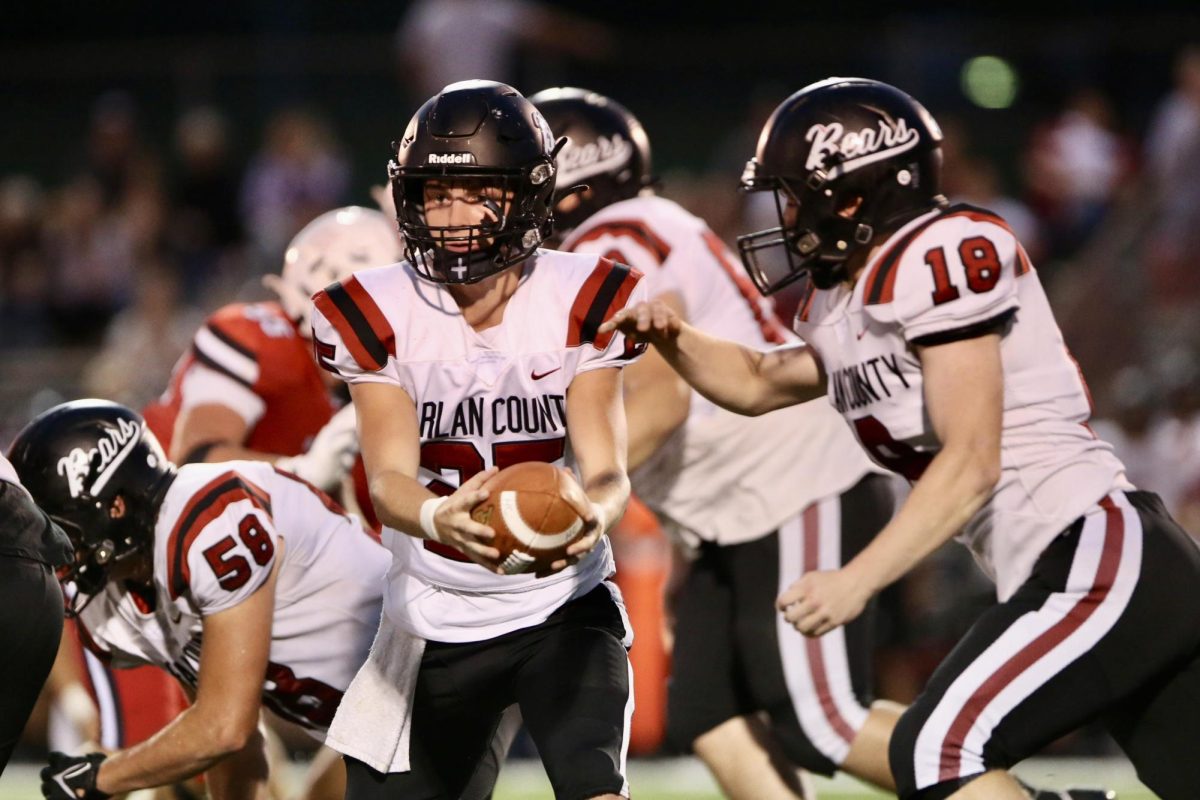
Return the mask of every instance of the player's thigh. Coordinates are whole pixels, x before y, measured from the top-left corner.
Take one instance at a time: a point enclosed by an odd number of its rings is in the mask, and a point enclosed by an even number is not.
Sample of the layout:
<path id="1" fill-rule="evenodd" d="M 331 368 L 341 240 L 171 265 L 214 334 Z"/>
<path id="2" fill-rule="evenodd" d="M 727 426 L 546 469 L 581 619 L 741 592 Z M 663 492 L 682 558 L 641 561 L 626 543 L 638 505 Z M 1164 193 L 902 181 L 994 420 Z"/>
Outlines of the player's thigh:
<path id="1" fill-rule="evenodd" d="M 569 604 L 563 616 L 529 642 L 528 657 L 516 675 L 516 694 L 527 728 L 536 745 L 558 800 L 629 793 L 625 772 L 633 703 L 632 675 L 626 645 L 629 628 L 621 606 L 605 584 Z"/>
<path id="2" fill-rule="evenodd" d="M 741 715 L 746 710 L 737 690 L 735 671 L 736 645 L 734 640 L 731 589 L 727 570 L 723 563 L 723 548 L 705 544 L 674 597 L 675 616 L 671 679 L 668 687 L 668 739 L 674 749 L 688 753 L 698 737 L 725 722 Z"/>
<path id="3" fill-rule="evenodd" d="M 382 773 L 355 759 L 347 758 L 347 800 L 379 800 L 398 797 L 414 800 L 457 800 L 486 754 L 503 712 L 510 700 L 505 693 L 514 660 L 508 640 L 500 639 L 492 642 L 460 645 L 427 644 L 414 691 L 410 740 L 410 771 L 395 773 Z"/>
<path id="4" fill-rule="evenodd" d="M 1200 553 L 1133 500 L 1117 492 L 1046 547 L 1027 582 L 1009 600 L 986 611 L 932 677 L 923 693 L 902 717 L 891 740 L 891 764 L 902 798 L 930 787 L 972 777 L 994 768 L 1007 768 L 1088 721 L 1118 707 L 1145 687 L 1162 685 L 1159 677 L 1200 649 L 1200 614 L 1171 608 L 1182 586 L 1200 592 Z"/>
<path id="5" fill-rule="evenodd" d="M 1142 691 L 1125 701 L 1120 708 L 1107 716 L 1105 721 L 1110 732 L 1136 767 L 1139 779 L 1164 800 L 1172 800 L 1195 797 L 1200 781 L 1200 760 L 1197 756 L 1197 745 L 1200 741 L 1200 653 L 1189 664 L 1171 675 L 1163 677 L 1161 684 L 1151 683 Z"/>
<path id="6" fill-rule="evenodd" d="M 830 774 L 841 764 L 868 715 L 869 638 L 870 615 L 818 638 L 806 638 L 795 630 L 774 607 L 775 597 L 808 571 L 837 569 L 844 563 L 847 535 L 843 498 L 835 495 L 812 504 L 795 517 L 784 522 L 777 533 L 739 546 L 733 560 L 738 655 L 745 681 L 756 708 L 768 711 L 777 740 L 794 763 L 821 774 Z"/>

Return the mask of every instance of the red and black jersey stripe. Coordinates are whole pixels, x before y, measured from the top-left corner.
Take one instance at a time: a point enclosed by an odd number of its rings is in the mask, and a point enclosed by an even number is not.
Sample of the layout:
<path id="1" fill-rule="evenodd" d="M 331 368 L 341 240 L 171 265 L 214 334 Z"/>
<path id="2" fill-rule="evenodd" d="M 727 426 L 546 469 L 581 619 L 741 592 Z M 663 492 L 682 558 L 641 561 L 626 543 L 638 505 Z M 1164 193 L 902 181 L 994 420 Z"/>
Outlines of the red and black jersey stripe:
<path id="1" fill-rule="evenodd" d="M 909 245 L 925 230 L 934 223 L 950 217 L 965 216 L 975 221 L 986 222 L 997 225 L 1012 234 L 1012 229 L 1002 218 L 987 210 L 964 204 L 955 204 L 912 229 L 886 251 L 866 277 L 867 282 L 863 296 L 865 305 L 878 305 L 892 302 L 899 263 Z M 1016 274 L 1021 276 L 1032 269 L 1027 255 L 1018 240 Z"/>
<path id="2" fill-rule="evenodd" d="M 313 297 L 314 304 L 336 329 L 359 367 L 368 371 L 378 371 L 386 365 L 389 357 L 395 355 L 395 336 L 392 327 L 374 300 L 354 276 L 345 280 L 335 283 Z"/>
<path id="3" fill-rule="evenodd" d="M 601 223 L 578 238 L 571 246 L 572 250 L 584 243 L 606 236 L 627 237 L 637 243 L 645 250 L 661 265 L 669 256 L 671 249 L 667 243 L 642 221 L 634 219 L 623 219 Z"/>
<path id="4" fill-rule="evenodd" d="M 270 497 L 263 489 L 236 473 L 230 471 L 221 474 L 206 485 L 192 497 L 178 519 L 168 538 L 167 552 L 168 558 L 168 586 L 172 600 L 180 597 L 188 588 L 190 581 L 190 570 L 187 560 L 187 553 L 197 536 L 232 503 L 247 500 L 270 515 L 272 511 Z"/>
<path id="5" fill-rule="evenodd" d="M 600 350 L 606 349 L 613 336 L 612 332 L 598 336 L 597 330 L 601 324 L 625 305 L 643 274 L 627 265 L 600 258 L 597 265 L 582 286 L 571 308 L 566 346 L 574 347 L 590 343 Z"/>
<path id="6" fill-rule="evenodd" d="M 194 359 L 205 366 L 226 376 L 248 388 L 253 388 L 253 384 L 224 365 L 209 356 L 193 343 L 191 350 Z M 256 353 L 210 322 L 204 326 L 207 331 L 224 344 L 256 364 L 259 360 Z"/>
<path id="7" fill-rule="evenodd" d="M 894 288 L 900 260 L 907 248 L 917 236 L 934 223 L 951 215 L 947 212 L 934 216 L 910 230 L 885 252 L 866 278 L 867 282 L 864 294 L 864 303 L 868 305 L 885 304 L 892 301 L 894 294 Z"/>

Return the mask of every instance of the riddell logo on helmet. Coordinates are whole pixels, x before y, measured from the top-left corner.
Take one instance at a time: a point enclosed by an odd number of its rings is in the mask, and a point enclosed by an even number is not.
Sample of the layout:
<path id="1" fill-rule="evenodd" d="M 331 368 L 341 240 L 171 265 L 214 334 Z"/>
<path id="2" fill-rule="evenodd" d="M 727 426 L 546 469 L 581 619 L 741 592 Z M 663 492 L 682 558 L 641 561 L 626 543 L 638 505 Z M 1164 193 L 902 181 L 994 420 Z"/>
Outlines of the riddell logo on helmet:
<path id="1" fill-rule="evenodd" d="M 881 118 L 876 128 L 864 128 L 858 131 L 845 132 L 842 123 L 817 124 L 810 127 L 804 139 L 812 143 L 805 166 L 807 170 L 825 169 L 826 157 L 837 154 L 842 157 L 841 162 L 827 170 L 831 179 L 859 168 L 914 148 L 920 140 L 920 134 L 916 129 L 908 127 L 906 120 L 902 118 L 892 120 Z"/>
<path id="2" fill-rule="evenodd" d="M 432 153 L 428 155 L 426 164 L 430 165 L 473 165 L 477 164 L 474 154 L 469 152 L 462 153 Z"/>

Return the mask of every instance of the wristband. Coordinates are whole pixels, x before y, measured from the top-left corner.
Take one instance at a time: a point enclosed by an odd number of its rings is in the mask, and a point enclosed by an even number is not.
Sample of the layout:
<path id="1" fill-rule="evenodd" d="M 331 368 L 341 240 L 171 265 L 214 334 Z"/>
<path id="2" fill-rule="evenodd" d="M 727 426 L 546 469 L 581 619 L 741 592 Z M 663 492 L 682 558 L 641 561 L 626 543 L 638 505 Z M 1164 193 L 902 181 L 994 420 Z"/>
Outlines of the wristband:
<path id="1" fill-rule="evenodd" d="M 446 497 L 435 497 L 425 500 L 422 504 L 420 510 L 420 526 L 425 537 L 434 541 L 441 542 L 441 538 L 436 529 L 434 518 L 436 511 L 450 498 Z"/>

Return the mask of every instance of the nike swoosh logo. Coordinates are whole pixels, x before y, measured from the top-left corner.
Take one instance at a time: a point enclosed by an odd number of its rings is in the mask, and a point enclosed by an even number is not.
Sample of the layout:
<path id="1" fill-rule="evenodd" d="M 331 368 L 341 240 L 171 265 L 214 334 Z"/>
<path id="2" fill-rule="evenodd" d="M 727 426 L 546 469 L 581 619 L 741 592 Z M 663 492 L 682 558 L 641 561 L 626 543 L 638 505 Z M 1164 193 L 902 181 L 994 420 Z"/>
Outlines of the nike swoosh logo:
<path id="1" fill-rule="evenodd" d="M 532 380 L 536 381 L 541 379 L 555 372 L 559 371 L 561 367 L 556 368 L 539 374 L 535 371 L 531 371 L 531 376 Z"/>
<path id="2" fill-rule="evenodd" d="M 92 766 L 88 763 L 81 763 L 71 767 L 54 777 L 55 782 L 70 796 L 74 796 L 75 792 L 73 788 L 68 785 L 66 781 L 82 775 L 88 771 Z"/>

